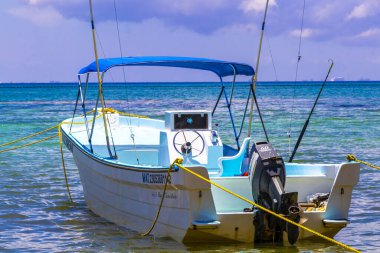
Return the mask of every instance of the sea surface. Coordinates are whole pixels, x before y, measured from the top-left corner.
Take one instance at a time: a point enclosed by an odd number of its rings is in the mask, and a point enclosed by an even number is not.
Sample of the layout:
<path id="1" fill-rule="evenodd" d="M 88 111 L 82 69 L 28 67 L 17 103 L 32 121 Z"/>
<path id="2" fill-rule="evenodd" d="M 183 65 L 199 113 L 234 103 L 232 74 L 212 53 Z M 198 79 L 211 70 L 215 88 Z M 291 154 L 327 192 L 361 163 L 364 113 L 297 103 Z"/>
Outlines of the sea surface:
<path id="1" fill-rule="evenodd" d="M 172 240 L 140 236 L 136 232 L 119 227 L 92 213 L 86 206 L 77 169 L 68 150 L 63 149 L 68 175 L 68 179 L 75 205 L 70 204 L 66 190 L 57 137 L 44 142 L 0 154 L 0 252 L 184 252 L 188 251 L 217 252 L 347 252 L 340 247 L 324 241 L 297 242 L 295 246 L 270 244 L 262 245 L 242 244 L 224 245 L 220 244 L 198 245 L 183 245 Z M 295 158 L 296 162 L 337 163 L 344 162 L 347 154 L 353 153 L 361 160 L 380 165 L 380 82 L 328 82 L 324 89 Z M 4 84 L 0 86 L 0 145 L 53 126 L 72 115 L 77 95 L 77 83 L 36 83 Z M 164 110 L 195 109 L 212 109 L 219 95 L 220 85 L 215 83 L 140 83 L 114 84 L 104 85 L 107 106 L 126 112 L 144 115 L 163 120 Z M 257 85 L 257 97 L 269 139 L 278 152 L 287 160 L 321 87 L 321 82 L 264 82 Z M 359 184 L 354 190 L 349 215 L 351 223 L 338 234 L 335 239 L 364 252 L 380 252 L 380 171 L 362 165 Z M 213 122 L 222 134 L 224 142 L 234 145 L 233 133 L 223 96 Z M 234 90 L 233 106 L 235 123 L 239 129 L 248 93 L 248 85 L 240 82 Z M 252 132 L 255 140 L 264 140 L 264 134 L 255 108 Z M 0 146 L 1 150 L 38 140 L 58 133 L 55 130 L 9 146 Z M 89 85 L 88 99 L 93 98 L 96 91 L 96 85 Z M 242 139 L 248 131 L 245 123 L 242 133 Z M 228 86 L 226 90 L 230 95 L 231 90 Z"/>

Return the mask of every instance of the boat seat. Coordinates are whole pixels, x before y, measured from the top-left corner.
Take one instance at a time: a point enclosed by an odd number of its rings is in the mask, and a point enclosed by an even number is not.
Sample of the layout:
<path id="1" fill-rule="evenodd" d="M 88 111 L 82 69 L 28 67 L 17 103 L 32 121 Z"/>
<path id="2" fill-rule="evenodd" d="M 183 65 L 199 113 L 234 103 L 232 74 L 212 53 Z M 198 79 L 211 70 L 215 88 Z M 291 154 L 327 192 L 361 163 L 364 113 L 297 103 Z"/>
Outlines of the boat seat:
<path id="1" fill-rule="evenodd" d="M 147 165 L 158 166 L 159 164 L 159 158 L 158 160 L 159 153 L 158 149 L 136 149 L 132 150 L 122 150 L 117 152 L 118 157 L 120 162 L 127 164 L 136 165 L 140 164 L 141 165 Z"/>
<path id="2" fill-rule="evenodd" d="M 241 146 L 239 151 L 236 155 L 227 157 L 221 157 L 218 159 L 218 163 L 220 170 L 218 175 L 217 176 L 225 177 L 232 176 L 241 175 L 241 168 L 249 142 L 250 142 L 250 138 L 248 137 L 249 138 L 245 138 Z"/>

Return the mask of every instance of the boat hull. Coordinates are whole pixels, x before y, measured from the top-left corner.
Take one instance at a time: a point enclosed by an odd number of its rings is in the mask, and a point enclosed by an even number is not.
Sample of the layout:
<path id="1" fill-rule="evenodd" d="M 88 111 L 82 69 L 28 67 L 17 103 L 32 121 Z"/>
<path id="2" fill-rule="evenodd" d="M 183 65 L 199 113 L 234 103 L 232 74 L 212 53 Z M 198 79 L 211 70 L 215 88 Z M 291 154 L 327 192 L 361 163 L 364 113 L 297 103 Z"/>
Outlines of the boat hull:
<path id="1" fill-rule="evenodd" d="M 82 149 L 72 145 L 73 156 L 79 171 L 85 199 L 87 205 L 94 213 L 112 222 L 129 229 L 142 233 L 146 232 L 152 225 L 158 210 L 161 210 L 155 226 L 150 234 L 160 237 L 169 237 L 181 242 L 208 241 L 224 241 L 229 240 L 234 241 L 249 242 L 253 240 L 253 213 L 221 214 L 217 215 L 211 192 L 210 184 L 195 177 L 182 170 L 172 171 L 162 206 L 160 204 L 167 174 L 167 170 L 147 169 L 142 170 L 122 165 L 118 166 L 95 157 Z M 208 178 L 207 170 L 203 167 L 193 167 L 192 170 Z M 236 227 L 241 227 L 240 231 L 235 231 Z"/>
<path id="2" fill-rule="evenodd" d="M 168 168 L 132 167 L 114 160 L 97 156 L 63 132 L 63 140 L 65 144 L 72 153 L 80 175 L 85 199 L 88 206 L 94 213 L 120 226 L 142 233 L 147 232 L 151 228 L 159 209 L 160 213 L 154 227 L 150 234 L 159 237 L 168 237 L 182 243 L 207 242 L 253 242 L 255 230 L 254 225 L 255 212 L 244 211 L 250 205 L 196 177 L 181 169 L 172 171 L 169 178 L 165 195 L 163 195 Z M 354 164 L 337 165 L 335 174 L 331 172 L 329 178 L 320 177 L 321 182 L 317 184 L 318 176 L 305 175 L 301 176 L 288 176 L 285 190 L 289 191 L 298 190 L 300 198 L 306 198 L 306 189 L 312 192 L 317 192 L 329 189 L 331 194 L 327 208 L 323 211 L 306 211 L 301 215 L 307 220 L 303 225 L 325 235 L 333 236 L 347 224 L 349 207 L 351 200 L 352 187 L 357 183 L 359 176 L 359 166 Z M 248 177 L 212 177 L 211 180 L 239 194 L 248 199 L 252 200 L 251 186 Z M 195 166 L 190 169 L 208 179 L 210 174 L 205 167 Z M 306 239 L 312 237 L 312 233 L 301 230 L 299 239 Z M 315 183 L 315 188 L 309 186 L 311 182 Z M 163 197 L 162 207 L 159 205 Z M 324 188 L 319 189 L 318 185 Z"/>

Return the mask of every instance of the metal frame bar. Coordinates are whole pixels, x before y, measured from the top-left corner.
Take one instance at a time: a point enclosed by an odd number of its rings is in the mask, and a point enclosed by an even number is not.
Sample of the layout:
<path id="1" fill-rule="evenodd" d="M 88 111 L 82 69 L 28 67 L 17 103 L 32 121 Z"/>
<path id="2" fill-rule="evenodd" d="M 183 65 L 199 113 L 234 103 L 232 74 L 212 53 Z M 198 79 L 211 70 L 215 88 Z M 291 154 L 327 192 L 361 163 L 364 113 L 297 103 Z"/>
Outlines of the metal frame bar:
<path id="1" fill-rule="evenodd" d="M 244 125 L 244 123 L 246 116 L 249 102 L 250 100 L 251 92 L 249 89 L 248 96 L 246 103 L 244 112 L 243 117 L 242 119 L 240 128 L 239 133 L 237 137 L 240 138 Z"/>
<path id="2" fill-rule="evenodd" d="M 76 101 L 74 110 L 72 118 L 70 127 L 69 132 L 70 133 L 71 133 L 73 122 L 76 112 L 77 108 L 80 95 L 81 92 L 80 85 L 78 85 L 78 91 Z M 78 75 L 79 82 L 80 84 L 80 78 Z"/>
<path id="3" fill-rule="evenodd" d="M 92 138 L 94 129 L 96 118 L 98 112 L 99 96 L 100 96 L 99 94 L 99 90 L 98 88 L 98 93 L 95 106 L 93 117 L 92 128 L 91 126 L 91 131 L 89 139 L 90 141 Z"/>
<path id="4" fill-rule="evenodd" d="M 232 104 L 232 99 L 234 91 L 234 89 L 236 78 L 237 72 L 236 74 L 236 69 L 234 65 L 231 65 L 231 66 L 233 69 L 234 73 L 232 83 L 231 90 L 230 99 L 229 103 Z"/>
<path id="5" fill-rule="evenodd" d="M 224 87 L 224 82 L 221 76 L 220 79 L 223 88 L 222 88 L 225 98 L 227 105 L 228 110 L 231 121 L 232 126 L 238 150 L 240 150 L 239 137 L 238 139 L 236 129 L 235 125 L 231 109 L 231 103 L 230 105 L 229 100 L 226 91 Z"/>
<path id="6" fill-rule="evenodd" d="M 87 92 L 89 76 L 89 74 L 87 74 L 86 77 L 85 90 L 83 94 L 82 89 L 82 83 L 80 77 L 79 78 L 79 88 L 81 92 L 82 108 L 83 114 L 85 121 L 86 130 L 91 152 L 93 152 L 92 141 L 92 135 L 90 135 L 90 131 L 88 126 L 88 122 L 86 109 L 85 104 L 85 100 Z M 95 117 L 94 116 L 93 121 L 95 121 Z"/>
<path id="7" fill-rule="evenodd" d="M 223 93 L 225 86 L 224 88 L 223 84 L 220 92 L 218 98 L 214 107 L 211 115 L 213 116 L 218 105 L 221 97 Z"/>

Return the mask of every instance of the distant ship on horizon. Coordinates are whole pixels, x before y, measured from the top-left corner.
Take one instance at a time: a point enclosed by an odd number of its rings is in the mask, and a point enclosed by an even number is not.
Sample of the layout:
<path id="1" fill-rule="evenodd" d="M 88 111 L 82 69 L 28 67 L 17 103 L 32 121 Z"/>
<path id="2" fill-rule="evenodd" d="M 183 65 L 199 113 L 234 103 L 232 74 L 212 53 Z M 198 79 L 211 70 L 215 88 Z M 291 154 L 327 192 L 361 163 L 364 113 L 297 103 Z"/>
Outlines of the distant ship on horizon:
<path id="1" fill-rule="evenodd" d="M 345 81 L 344 77 L 334 77 L 329 80 L 333 82 Z"/>

